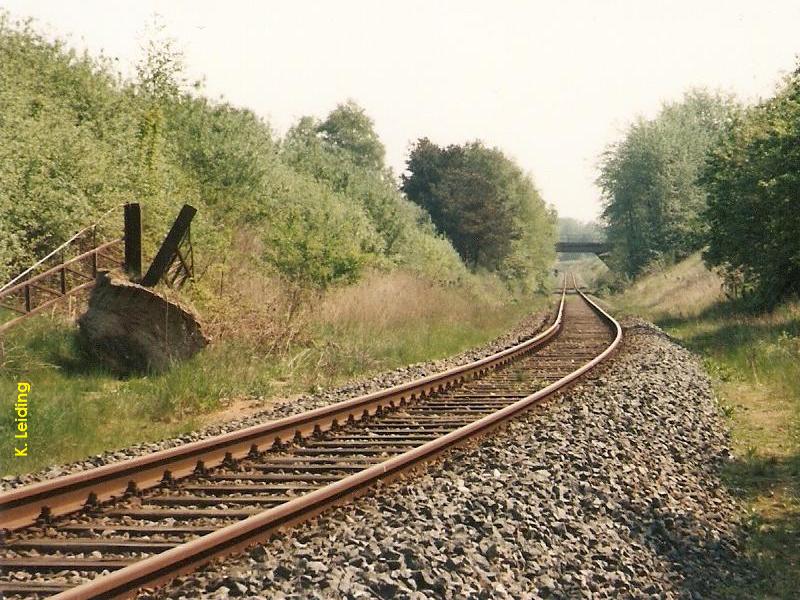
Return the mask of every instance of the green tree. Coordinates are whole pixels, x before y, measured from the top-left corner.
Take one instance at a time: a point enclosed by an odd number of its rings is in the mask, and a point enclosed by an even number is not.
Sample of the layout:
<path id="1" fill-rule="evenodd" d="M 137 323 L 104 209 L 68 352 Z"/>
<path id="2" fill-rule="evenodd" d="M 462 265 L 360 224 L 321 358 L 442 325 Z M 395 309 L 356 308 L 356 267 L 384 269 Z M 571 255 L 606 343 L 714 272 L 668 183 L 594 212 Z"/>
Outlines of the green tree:
<path id="1" fill-rule="evenodd" d="M 595 221 L 582 221 L 574 218 L 566 217 L 559 217 L 557 222 L 559 238 L 571 241 L 601 241 L 605 239 L 605 232 L 601 224 Z"/>
<path id="2" fill-rule="evenodd" d="M 525 279 L 532 276 L 536 279 L 553 257 L 554 215 L 541 198 L 531 179 L 498 149 L 486 147 L 479 142 L 442 148 L 423 137 L 412 148 L 407 164 L 408 174 L 403 176 L 402 188 L 408 198 L 428 211 L 435 226 L 447 236 L 466 263 L 473 268 L 483 268 L 501 273 L 509 279 Z"/>
<path id="3" fill-rule="evenodd" d="M 61 42 L 42 37 L 29 23 L 13 23 L 0 9 L 0 279 L 6 280 L 110 209 L 134 200 L 144 204 L 145 257 L 154 250 L 182 202 L 191 203 L 200 209 L 191 228 L 198 274 L 212 263 L 229 264 L 255 252 L 253 268 L 280 275 L 298 285 L 317 288 L 356 280 L 366 267 L 386 269 L 403 268 L 443 281 L 457 281 L 468 272 L 450 243 L 436 232 L 426 212 L 403 197 L 383 167 L 383 148 L 367 115 L 352 102 L 338 107 L 323 121 L 306 116 L 281 141 L 264 121 L 250 111 L 203 97 L 199 88 L 188 90 L 183 75 L 182 57 L 174 42 L 157 30 L 145 47 L 134 80 L 121 80 L 112 61 L 73 52 Z M 109 233 L 120 234 L 120 214 L 109 217 Z M 246 251 L 235 244 L 248 237 Z"/>
<path id="4" fill-rule="evenodd" d="M 465 274 L 464 266 L 451 244 L 437 234 L 427 213 L 412 203 L 397 190 L 393 181 L 381 171 L 361 166 L 351 152 L 344 149 L 319 132 L 320 123 L 315 119 L 307 116 L 300 119 L 287 133 L 281 145 L 281 158 L 298 171 L 310 176 L 321 185 L 329 187 L 346 202 L 366 213 L 373 229 L 381 238 L 385 265 L 402 266 L 443 281 L 455 281 Z"/>
<path id="5" fill-rule="evenodd" d="M 136 185 L 144 199 L 156 197 L 163 189 L 165 181 L 169 178 L 164 152 L 166 143 L 166 119 L 165 112 L 169 106 L 180 98 L 185 81 L 183 53 L 178 49 L 175 40 L 166 35 L 164 25 L 155 19 L 148 40 L 142 49 L 142 57 L 136 66 L 137 81 L 132 91 L 138 96 L 140 114 L 137 134 L 139 163 Z"/>
<path id="6" fill-rule="evenodd" d="M 385 149 L 374 129 L 374 123 L 361 106 L 351 99 L 338 105 L 316 129 L 323 137 L 327 141 L 348 153 L 354 163 L 361 167 L 377 171 L 384 170 Z"/>
<path id="7" fill-rule="evenodd" d="M 703 167 L 709 147 L 718 140 L 735 107 L 730 99 L 696 90 L 686 94 L 681 102 L 665 105 L 654 120 L 638 119 L 628 130 L 622 141 L 611 146 L 603 155 L 597 182 L 603 192 L 604 204 L 603 219 L 607 227 L 607 234 L 613 248 L 613 261 L 617 268 L 629 275 L 636 275 L 651 262 L 660 259 L 672 260 L 686 256 L 704 245 L 705 226 L 701 216 L 706 204 L 706 191 L 698 184 L 698 177 Z"/>
<path id="8" fill-rule="evenodd" d="M 750 291 L 756 304 L 762 306 L 771 306 L 788 295 L 800 293 L 800 66 L 785 82 L 775 97 L 753 107 L 739 112 L 721 140 L 714 146 L 702 177 L 703 185 L 708 194 L 708 207 L 704 214 L 708 227 L 708 248 L 704 255 L 710 265 L 720 267 L 731 281 L 737 281 Z"/>

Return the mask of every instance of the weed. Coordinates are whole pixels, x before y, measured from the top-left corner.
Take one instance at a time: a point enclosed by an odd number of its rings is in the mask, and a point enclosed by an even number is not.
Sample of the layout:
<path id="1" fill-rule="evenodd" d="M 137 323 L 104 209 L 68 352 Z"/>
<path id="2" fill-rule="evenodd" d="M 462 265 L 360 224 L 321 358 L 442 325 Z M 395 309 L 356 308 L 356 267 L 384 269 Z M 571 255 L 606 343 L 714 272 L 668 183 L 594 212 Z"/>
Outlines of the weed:
<path id="1" fill-rule="evenodd" d="M 0 393 L 4 399 L 14 397 L 17 381 L 24 378 L 32 384 L 30 395 L 31 457 L 23 461 L 0 453 L 0 474 L 27 472 L 54 463 L 80 459 L 89 454 L 179 434 L 197 427 L 204 416 L 221 410 L 229 400 L 248 398 L 263 403 L 300 391 L 312 391 L 397 366 L 443 357 L 485 342 L 511 327 L 522 315 L 542 308 L 548 300 L 544 296 L 518 303 L 491 280 L 460 287 L 445 287 L 406 273 L 373 273 L 357 285 L 333 289 L 324 297 L 308 295 L 295 307 L 296 295 L 283 293 L 277 281 L 254 278 L 217 297 L 197 295 L 192 300 L 201 307 L 220 304 L 208 312 L 216 316 L 208 326 L 215 341 L 202 353 L 164 373 L 120 379 L 87 362 L 75 340 L 75 326 L 58 318 L 35 317 L 14 329 L 4 340 L 0 357 Z M 14 424 L 11 410 L 0 413 L 0 438 L 10 439 Z"/>

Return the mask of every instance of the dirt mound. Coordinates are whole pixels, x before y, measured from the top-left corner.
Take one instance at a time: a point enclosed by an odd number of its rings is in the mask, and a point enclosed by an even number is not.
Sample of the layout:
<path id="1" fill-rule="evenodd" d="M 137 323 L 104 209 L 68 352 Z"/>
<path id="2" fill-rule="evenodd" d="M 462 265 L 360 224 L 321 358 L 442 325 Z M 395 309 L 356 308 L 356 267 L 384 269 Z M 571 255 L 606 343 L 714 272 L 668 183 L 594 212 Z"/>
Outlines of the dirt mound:
<path id="1" fill-rule="evenodd" d="M 90 298 L 87 312 L 78 320 L 81 343 L 91 356 L 116 373 L 125 374 L 148 371 L 164 371 L 175 361 L 189 358 L 205 347 L 210 341 L 203 333 L 198 316 L 190 309 L 165 297 L 154 290 L 140 286 L 108 272 L 99 272 Z"/>

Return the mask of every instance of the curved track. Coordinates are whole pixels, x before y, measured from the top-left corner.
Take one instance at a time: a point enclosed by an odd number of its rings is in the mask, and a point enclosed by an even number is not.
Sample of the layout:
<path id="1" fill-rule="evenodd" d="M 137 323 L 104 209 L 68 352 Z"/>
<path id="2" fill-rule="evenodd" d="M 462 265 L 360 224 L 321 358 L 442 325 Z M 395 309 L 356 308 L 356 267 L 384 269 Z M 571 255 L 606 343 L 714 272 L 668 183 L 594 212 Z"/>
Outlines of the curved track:
<path id="1" fill-rule="evenodd" d="M 485 359 L 414 382 L 277 421 L 86 472 L 0 494 L 0 524 L 8 530 L 0 556 L 0 590 L 8 597 L 109 598 L 133 596 L 140 587 L 149 587 L 266 538 L 277 529 L 302 521 L 330 506 L 364 492 L 375 482 L 397 475 L 474 436 L 485 433 L 575 380 L 610 354 L 622 338 L 619 324 L 582 294 L 568 295 L 563 291 L 554 324 L 534 338 Z"/>

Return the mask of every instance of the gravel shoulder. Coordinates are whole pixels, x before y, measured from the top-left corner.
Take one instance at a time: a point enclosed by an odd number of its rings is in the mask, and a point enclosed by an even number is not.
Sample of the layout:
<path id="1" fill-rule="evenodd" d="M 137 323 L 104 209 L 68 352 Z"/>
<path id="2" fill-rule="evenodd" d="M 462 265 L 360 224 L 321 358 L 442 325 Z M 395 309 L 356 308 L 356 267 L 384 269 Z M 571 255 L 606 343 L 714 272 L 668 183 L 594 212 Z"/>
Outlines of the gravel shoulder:
<path id="1" fill-rule="evenodd" d="M 626 320 L 624 344 L 612 360 L 577 385 L 480 442 L 451 452 L 415 476 L 389 484 L 294 529 L 291 536 L 278 536 L 263 545 L 179 579 L 145 598 L 517 598 L 716 598 L 715 584 L 733 585 L 751 576 L 740 561 L 740 509 L 720 482 L 720 469 L 730 458 L 727 431 L 713 398 L 710 383 L 697 359 L 654 326 L 639 320 Z"/>
<path id="2" fill-rule="evenodd" d="M 551 312 L 541 312 L 525 317 L 510 331 L 486 344 L 443 359 L 414 364 L 350 382 L 336 388 L 292 398 L 269 399 L 269 406 L 240 418 L 233 418 L 175 437 L 154 442 L 144 443 L 87 457 L 85 460 L 54 466 L 32 473 L 2 477 L 0 481 L 0 491 L 5 491 L 33 483 L 147 454 L 156 451 L 172 447 L 306 411 L 392 386 L 474 361 L 519 343 L 541 331 L 552 318 Z M 231 416 L 231 411 L 225 411 L 224 415 Z"/>

